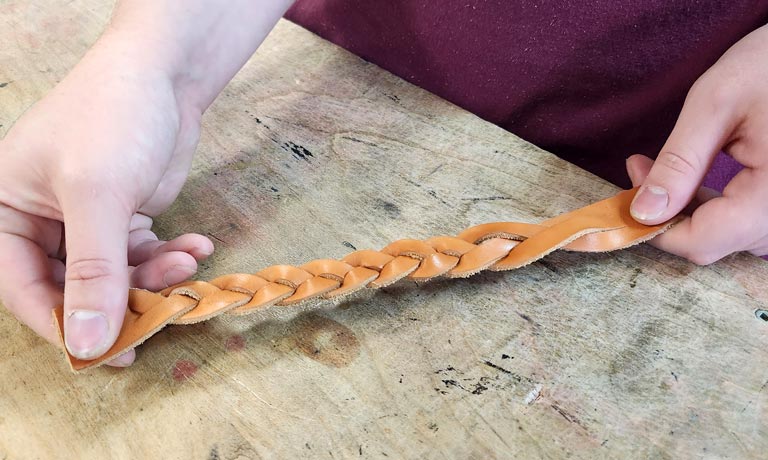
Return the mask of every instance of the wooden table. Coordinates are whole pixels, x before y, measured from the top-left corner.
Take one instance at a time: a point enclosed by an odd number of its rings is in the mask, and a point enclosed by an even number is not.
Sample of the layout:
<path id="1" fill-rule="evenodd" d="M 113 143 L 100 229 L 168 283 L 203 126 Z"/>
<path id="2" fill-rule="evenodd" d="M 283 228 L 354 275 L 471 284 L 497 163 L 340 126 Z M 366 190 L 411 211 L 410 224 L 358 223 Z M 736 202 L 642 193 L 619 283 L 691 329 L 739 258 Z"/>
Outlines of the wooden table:
<path id="1" fill-rule="evenodd" d="M 704 269 L 646 246 L 604 255 L 557 253 L 522 270 L 419 285 L 408 283 L 310 309 L 276 311 L 268 317 L 220 318 L 199 325 L 167 328 L 140 349 L 137 363 L 127 371 L 104 368 L 76 376 L 70 372 L 60 352 L 32 334 L 3 309 L 0 319 L 0 459 L 41 458 L 500 458 L 523 457 L 758 458 L 768 453 L 768 323 L 755 314 L 768 300 L 768 270 L 762 260 L 739 254 Z M 611 195 L 615 187 L 365 62 L 287 22 L 282 22 L 206 115 L 202 141 L 192 175 L 176 205 L 156 223 L 164 237 L 192 231 L 210 235 L 218 251 L 201 269 L 200 278 L 323 257 L 340 257 L 356 248 L 379 248 L 398 238 L 453 234 L 472 224 L 500 220 L 536 222 Z M 0 135 L 66 73 L 98 35 L 112 7 L 99 0 L 47 1 L 0 0 Z"/>

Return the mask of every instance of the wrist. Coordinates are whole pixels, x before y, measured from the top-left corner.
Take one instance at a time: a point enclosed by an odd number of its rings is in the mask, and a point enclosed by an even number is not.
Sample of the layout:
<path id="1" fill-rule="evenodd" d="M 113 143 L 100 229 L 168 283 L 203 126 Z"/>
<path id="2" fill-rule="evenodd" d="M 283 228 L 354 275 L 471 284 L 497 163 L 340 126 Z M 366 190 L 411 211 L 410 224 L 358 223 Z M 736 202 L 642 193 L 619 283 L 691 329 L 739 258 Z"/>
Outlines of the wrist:
<path id="1" fill-rule="evenodd" d="M 123 82 L 126 86 L 141 87 L 148 89 L 172 92 L 179 110 L 191 110 L 202 113 L 209 103 L 203 84 L 195 84 L 188 78 L 189 58 L 182 47 L 172 40 L 162 37 L 159 31 L 150 29 L 117 28 L 110 26 L 74 70 L 73 73 L 83 72 L 93 78 L 94 74 L 107 74 L 106 78 L 117 79 Z"/>
<path id="2" fill-rule="evenodd" d="M 232 0 L 228 2 L 212 0 L 121 0 L 112 21 L 97 45 L 107 44 L 109 48 L 120 53 L 138 65 L 165 75 L 172 85 L 179 100 L 191 105 L 203 112 L 261 43 L 294 0 L 264 0 L 257 2 L 250 0 Z"/>

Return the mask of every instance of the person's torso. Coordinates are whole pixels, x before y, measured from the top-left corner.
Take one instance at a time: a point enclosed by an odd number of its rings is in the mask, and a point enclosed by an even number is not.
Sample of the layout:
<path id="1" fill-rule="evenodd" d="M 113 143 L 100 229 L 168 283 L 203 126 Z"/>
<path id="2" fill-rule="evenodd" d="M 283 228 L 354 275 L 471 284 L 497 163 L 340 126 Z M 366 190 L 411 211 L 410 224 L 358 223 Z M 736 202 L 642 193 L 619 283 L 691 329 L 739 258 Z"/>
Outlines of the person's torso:
<path id="1" fill-rule="evenodd" d="M 626 185 L 623 159 L 633 153 L 655 155 L 672 127 L 690 85 L 736 41 L 768 20 L 768 1 L 725 0 L 631 1 L 612 0 L 580 1 L 444 0 L 299 0 L 285 16 L 358 55 L 534 143 L 619 184 Z"/>

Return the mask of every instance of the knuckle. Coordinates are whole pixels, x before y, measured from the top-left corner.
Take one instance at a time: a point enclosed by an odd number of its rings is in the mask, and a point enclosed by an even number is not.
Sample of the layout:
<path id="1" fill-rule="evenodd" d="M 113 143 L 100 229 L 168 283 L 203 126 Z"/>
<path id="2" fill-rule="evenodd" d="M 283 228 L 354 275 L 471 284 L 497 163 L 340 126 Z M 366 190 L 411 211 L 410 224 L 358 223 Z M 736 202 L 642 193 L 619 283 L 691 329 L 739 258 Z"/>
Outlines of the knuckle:
<path id="1" fill-rule="evenodd" d="M 662 166 L 666 169 L 682 176 L 687 176 L 695 174 L 702 169 L 702 165 L 695 155 L 692 155 L 677 153 L 670 150 L 663 150 L 658 156 L 655 163 Z"/>
<path id="2" fill-rule="evenodd" d="M 88 163 L 67 161 L 60 164 L 54 174 L 53 179 L 56 183 L 71 190 L 88 191 L 107 193 L 114 189 L 116 184 L 122 184 L 127 178 L 119 173 L 116 166 L 104 163 L 98 160 L 96 161 L 89 161 Z"/>
<path id="3" fill-rule="evenodd" d="M 737 95 L 738 86 L 729 76 L 718 73 L 714 73 L 708 72 L 696 81 L 692 86 L 688 93 L 686 102 L 694 99 L 703 103 L 714 111 L 721 110 L 732 106 Z"/>
<path id="4" fill-rule="evenodd" d="M 74 173 L 67 173 L 57 178 L 56 185 L 56 190 L 70 205 L 87 206 L 94 202 L 108 202 L 112 204 L 113 208 L 124 216 L 128 217 L 132 216 L 136 207 L 136 200 L 131 198 L 131 187 L 127 186 L 118 178 L 113 179 L 111 175 L 100 172 L 79 171 Z"/>
<path id="5" fill-rule="evenodd" d="M 112 187 L 103 178 L 103 172 L 97 171 L 90 171 L 82 168 L 81 170 L 67 171 L 62 172 L 57 179 L 62 188 L 69 190 L 96 195 L 108 193 Z"/>
<path id="6" fill-rule="evenodd" d="M 72 261 L 68 261 L 65 278 L 66 282 L 96 282 L 113 277 L 116 271 L 113 263 L 106 259 L 100 258 L 85 258 Z"/>

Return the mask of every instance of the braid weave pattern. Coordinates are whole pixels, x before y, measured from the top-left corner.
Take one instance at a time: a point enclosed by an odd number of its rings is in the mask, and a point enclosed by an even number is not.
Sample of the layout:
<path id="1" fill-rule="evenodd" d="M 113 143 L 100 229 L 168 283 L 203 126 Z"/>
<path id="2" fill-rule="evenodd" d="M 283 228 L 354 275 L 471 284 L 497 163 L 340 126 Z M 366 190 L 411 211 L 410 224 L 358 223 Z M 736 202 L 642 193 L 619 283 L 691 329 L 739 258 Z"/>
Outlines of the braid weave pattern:
<path id="1" fill-rule="evenodd" d="M 333 299 L 348 295 L 365 288 L 376 289 L 390 285 L 404 278 L 422 282 L 439 277 L 467 277 L 485 270 L 503 271 L 517 268 L 535 261 L 558 249 L 583 252 L 602 252 L 620 249 L 648 240 L 667 229 L 675 220 L 656 226 L 645 226 L 637 223 L 629 214 L 629 206 L 636 190 L 622 191 L 613 197 L 538 224 L 502 222 L 479 225 L 468 229 L 456 236 L 440 236 L 424 240 L 405 239 L 394 242 L 379 250 L 364 250 L 353 252 L 340 260 L 318 259 L 300 266 L 280 265 L 271 266 L 253 274 L 229 274 L 207 281 L 187 281 L 158 292 L 130 289 L 128 308 L 122 329 L 116 343 L 103 357 L 90 361 L 83 361 L 67 354 L 71 367 L 77 371 L 96 366 L 117 357 L 138 345 L 168 324 L 191 324 L 207 320 L 221 314 L 243 315 L 273 307 L 286 307 L 317 299 Z M 54 318 L 63 338 L 63 308 L 54 311 Z"/>

